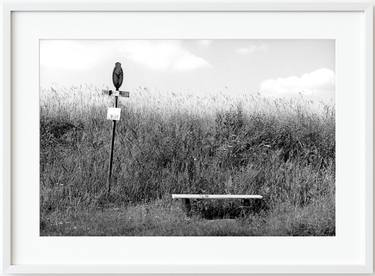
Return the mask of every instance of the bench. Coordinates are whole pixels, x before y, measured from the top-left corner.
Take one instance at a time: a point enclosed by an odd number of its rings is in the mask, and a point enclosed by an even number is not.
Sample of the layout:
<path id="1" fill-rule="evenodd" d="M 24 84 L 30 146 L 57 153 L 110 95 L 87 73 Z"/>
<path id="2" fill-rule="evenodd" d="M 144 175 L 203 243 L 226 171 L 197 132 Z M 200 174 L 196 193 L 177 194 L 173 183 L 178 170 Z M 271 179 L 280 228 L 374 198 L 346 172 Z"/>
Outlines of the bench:
<path id="1" fill-rule="evenodd" d="M 243 201 L 244 206 L 246 207 L 250 206 L 250 199 L 256 199 L 258 200 L 263 198 L 263 196 L 259 195 L 245 195 L 223 194 L 172 194 L 172 199 L 182 199 L 183 204 L 183 208 L 188 215 L 190 214 L 191 210 L 191 199 L 242 199 Z"/>

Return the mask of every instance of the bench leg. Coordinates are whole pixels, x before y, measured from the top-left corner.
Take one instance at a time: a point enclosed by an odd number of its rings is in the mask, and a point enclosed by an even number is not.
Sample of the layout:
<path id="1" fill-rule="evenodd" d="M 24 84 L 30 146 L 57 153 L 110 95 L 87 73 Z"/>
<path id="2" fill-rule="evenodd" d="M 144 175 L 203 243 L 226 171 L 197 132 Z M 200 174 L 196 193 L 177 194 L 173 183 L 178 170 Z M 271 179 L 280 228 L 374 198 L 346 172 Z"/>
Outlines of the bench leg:
<path id="1" fill-rule="evenodd" d="M 250 199 L 244 199 L 243 204 L 245 207 L 250 207 Z"/>
<path id="2" fill-rule="evenodd" d="M 191 203 L 189 198 L 184 198 L 183 200 L 182 198 L 183 204 L 183 209 L 188 216 L 190 216 L 191 208 Z"/>
<path id="3" fill-rule="evenodd" d="M 243 204 L 241 212 L 241 216 L 245 217 L 248 213 L 249 215 L 249 212 L 251 205 L 250 199 L 244 199 L 243 202 Z"/>

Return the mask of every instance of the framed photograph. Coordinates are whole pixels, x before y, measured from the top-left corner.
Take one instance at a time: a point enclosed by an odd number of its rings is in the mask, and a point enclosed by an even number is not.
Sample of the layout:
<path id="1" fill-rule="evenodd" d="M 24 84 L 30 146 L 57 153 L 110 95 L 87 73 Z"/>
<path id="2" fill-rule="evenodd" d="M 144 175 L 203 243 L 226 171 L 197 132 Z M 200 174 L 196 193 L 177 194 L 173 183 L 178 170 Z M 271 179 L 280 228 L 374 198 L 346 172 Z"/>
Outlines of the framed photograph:
<path id="1" fill-rule="evenodd" d="M 371 3 L 330 2 L 268 3 L 249 1 L 183 2 L 161 1 L 140 2 L 134 1 L 76 1 L 32 2 L 5 2 L 4 7 L 4 78 L 2 150 L 3 154 L 3 268 L 6 273 L 127 273 L 228 273 L 370 273 L 373 269 L 373 173 L 373 7 Z"/>

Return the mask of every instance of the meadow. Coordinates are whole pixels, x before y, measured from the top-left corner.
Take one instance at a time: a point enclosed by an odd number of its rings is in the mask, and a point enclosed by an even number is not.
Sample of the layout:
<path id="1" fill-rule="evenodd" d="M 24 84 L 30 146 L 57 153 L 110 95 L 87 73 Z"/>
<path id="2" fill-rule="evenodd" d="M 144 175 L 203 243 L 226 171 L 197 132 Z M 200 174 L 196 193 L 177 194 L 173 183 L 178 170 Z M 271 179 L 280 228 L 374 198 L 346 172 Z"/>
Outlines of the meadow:
<path id="1" fill-rule="evenodd" d="M 106 196 L 106 184 L 108 171 L 112 123 L 106 119 L 107 107 L 112 106 L 114 100 L 103 94 L 99 88 L 88 85 L 76 87 L 53 87 L 41 89 L 40 98 L 40 236 L 59 235 L 129 235 L 142 236 L 146 235 L 243 236 L 247 235 L 266 236 L 335 236 L 335 106 L 307 100 L 302 97 L 293 100 L 269 99 L 246 93 L 234 96 L 228 91 L 211 94 L 192 94 L 183 96 L 177 92 L 153 91 L 141 87 L 131 93 L 131 98 L 120 100 L 119 105 L 122 109 L 121 119 L 117 125 L 113 173 L 113 184 L 110 197 Z M 215 200 L 193 201 L 192 216 L 187 216 L 182 210 L 179 202 L 171 198 L 171 193 L 226 194 L 259 194 L 265 197 L 255 210 L 244 211 L 239 200 Z"/>

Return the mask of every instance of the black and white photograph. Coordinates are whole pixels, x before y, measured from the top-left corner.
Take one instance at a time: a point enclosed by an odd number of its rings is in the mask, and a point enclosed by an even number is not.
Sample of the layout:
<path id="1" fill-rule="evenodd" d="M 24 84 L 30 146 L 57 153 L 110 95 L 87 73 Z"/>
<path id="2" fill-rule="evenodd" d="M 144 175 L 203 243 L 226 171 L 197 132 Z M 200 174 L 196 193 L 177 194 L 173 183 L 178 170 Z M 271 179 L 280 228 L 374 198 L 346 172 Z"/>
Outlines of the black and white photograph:
<path id="1" fill-rule="evenodd" d="M 42 39 L 39 44 L 40 177 L 40 236 L 336 236 L 336 196 L 335 39 L 231 39 L 133 40 L 101 39 L 96 40 Z"/>

